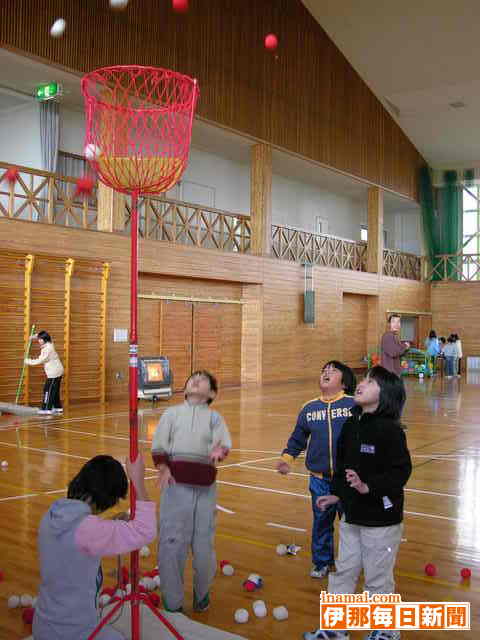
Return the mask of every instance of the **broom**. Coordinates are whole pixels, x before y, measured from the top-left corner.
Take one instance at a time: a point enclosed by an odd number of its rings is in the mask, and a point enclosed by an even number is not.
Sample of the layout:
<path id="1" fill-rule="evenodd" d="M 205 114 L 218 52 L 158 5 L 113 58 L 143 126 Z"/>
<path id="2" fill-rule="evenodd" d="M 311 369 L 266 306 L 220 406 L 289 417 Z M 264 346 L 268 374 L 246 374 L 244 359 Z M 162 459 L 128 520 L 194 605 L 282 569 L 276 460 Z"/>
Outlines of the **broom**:
<path id="1" fill-rule="evenodd" d="M 0 403 L 0 413 L 7 413 L 19 415 L 34 415 L 38 413 L 38 409 L 31 407 L 8 403 Z M 29 338 L 24 355 L 22 371 L 17 389 L 16 398 L 16 403 L 18 403 L 23 384 L 26 366 L 25 361 L 28 357 L 30 350 L 32 341 L 35 334 L 35 325 L 32 325 Z"/>

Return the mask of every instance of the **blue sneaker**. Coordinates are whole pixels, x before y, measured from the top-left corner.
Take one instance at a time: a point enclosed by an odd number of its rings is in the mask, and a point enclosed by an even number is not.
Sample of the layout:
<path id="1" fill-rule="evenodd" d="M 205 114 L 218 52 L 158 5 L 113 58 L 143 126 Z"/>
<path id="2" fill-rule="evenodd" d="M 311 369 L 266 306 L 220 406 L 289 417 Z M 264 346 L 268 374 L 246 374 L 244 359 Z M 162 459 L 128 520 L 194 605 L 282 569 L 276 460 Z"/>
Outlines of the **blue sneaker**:
<path id="1" fill-rule="evenodd" d="M 400 632 L 396 631 L 379 630 L 375 630 L 370 632 L 367 636 L 365 636 L 364 640 L 400 640 L 401 636 Z"/>

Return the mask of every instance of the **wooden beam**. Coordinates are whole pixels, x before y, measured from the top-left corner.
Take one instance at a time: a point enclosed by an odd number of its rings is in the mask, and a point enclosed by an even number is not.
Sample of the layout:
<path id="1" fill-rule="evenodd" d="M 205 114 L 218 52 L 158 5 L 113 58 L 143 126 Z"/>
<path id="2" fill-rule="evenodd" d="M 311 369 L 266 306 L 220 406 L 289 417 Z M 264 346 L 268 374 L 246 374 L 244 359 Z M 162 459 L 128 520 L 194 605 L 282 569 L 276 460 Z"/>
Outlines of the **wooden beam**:
<path id="1" fill-rule="evenodd" d="M 367 272 L 382 274 L 383 268 L 383 190 L 377 187 L 370 187 L 368 191 L 368 232 L 367 255 Z"/>
<path id="2" fill-rule="evenodd" d="M 272 181 L 272 150 L 270 145 L 264 144 L 255 144 L 251 150 L 251 232 L 252 236 L 251 243 L 252 253 L 256 255 L 270 255 L 271 251 L 271 203 Z"/>
<path id="3" fill-rule="evenodd" d="M 100 231 L 112 232 L 117 231 L 122 231 L 124 228 L 125 212 L 125 198 L 124 194 L 119 193 L 108 187 L 99 181 L 98 184 L 98 208 L 97 229 Z"/>

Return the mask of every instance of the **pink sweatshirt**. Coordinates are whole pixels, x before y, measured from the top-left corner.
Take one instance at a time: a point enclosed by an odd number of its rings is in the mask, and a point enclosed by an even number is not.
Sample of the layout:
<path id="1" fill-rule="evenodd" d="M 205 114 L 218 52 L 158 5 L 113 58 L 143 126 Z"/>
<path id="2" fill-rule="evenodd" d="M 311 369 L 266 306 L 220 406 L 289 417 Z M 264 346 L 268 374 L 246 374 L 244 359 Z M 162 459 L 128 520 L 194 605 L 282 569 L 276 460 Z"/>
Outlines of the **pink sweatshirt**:
<path id="1" fill-rule="evenodd" d="M 86 516 L 75 531 L 75 543 L 80 551 L 91 556 L 104 556 L 124 554 L 150 543 L 155 537 L 157 532 L 156 517 L 156 504 L 151 501 L 137 501 L 135 518 L 129 521 L 115 520 L 106 520 L 94 515 Z"/>

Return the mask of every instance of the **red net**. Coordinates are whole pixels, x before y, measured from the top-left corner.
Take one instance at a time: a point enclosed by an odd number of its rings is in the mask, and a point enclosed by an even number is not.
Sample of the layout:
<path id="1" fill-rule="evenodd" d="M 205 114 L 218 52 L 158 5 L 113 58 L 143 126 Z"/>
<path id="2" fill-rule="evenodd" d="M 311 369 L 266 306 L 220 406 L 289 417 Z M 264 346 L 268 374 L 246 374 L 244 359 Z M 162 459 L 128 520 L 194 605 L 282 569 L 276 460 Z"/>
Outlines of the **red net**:
<path id="1" fill-rule="evenodd" d="M 104 183 L 118 191 L 129 193 L 154 193 L 165 192 L 178 182 L 187 164 L 194 113 L 199 91 L 196 80 L 175 72 L 158 68 L 138 66 L 116 66 L 95 70 L 82 78 L 82 91 L 85 99 L 86 119 L 85 156 Z"/>

